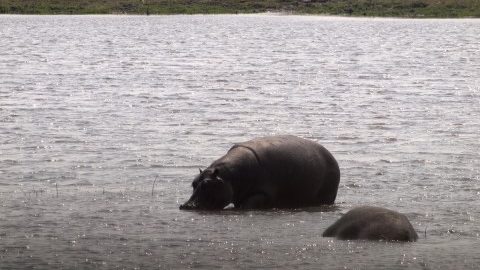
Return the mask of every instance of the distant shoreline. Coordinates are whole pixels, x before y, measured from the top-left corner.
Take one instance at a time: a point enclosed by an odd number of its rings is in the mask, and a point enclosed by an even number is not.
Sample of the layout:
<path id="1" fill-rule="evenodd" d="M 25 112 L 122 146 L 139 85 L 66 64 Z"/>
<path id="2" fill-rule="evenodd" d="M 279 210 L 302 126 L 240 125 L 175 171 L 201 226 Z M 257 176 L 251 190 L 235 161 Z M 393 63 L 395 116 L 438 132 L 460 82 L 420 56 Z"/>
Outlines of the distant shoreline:
<path id="1" fill-rule="evenodd" d="M 95 13 L 73 14 L 33 14 L 25 13 L 27 14 L 11 13 L 0 13 L 0 17 L 15 16 L 19 17 L 26 16 L 63 16 L 67 17 L 82 16 L 96 16 L 100 17 L 102 16 L 106 17 L 110 16 L 115 17 L 129 16 L 133 17 L 137 16 L 140 17 L 171 16 L 237 16 L 262 16 L 269 17 L 267 16 L 276 17 L 309 17 L 328 18 L 342 20 L 353 19 L 363 20 L 373 19 L 394 20 L 480 20 L 480 17 L 410 17 L 368 16 L 335 15 L 329 14 L 313 14 L 270 12 L 259 12 L 257 13 L 214 13 L 216 14 L 208 13 L 198 13 L 184 14 L 180 13 L 168 14 L 148 14 L 150 15 L 142 14 L 118 13 Z"/>
<path id="2" fill-rule="evenodd" d="M 261 1 L 245 0 L 241 1 L 235 0 L 218 1 L 212 0 L 109 0 L 102 1 L 90 0 L 65 1 L 50 0 L 1 0 L 0 5 L 0 14 L 63 15 L 123 14 L 134 15 L 164 15 L 187 14 L 254 14 L 270 12 L 288 15 L 313 15 L 336 16 L 369 17 L 418 18 L 480 18 L 480 1 L 476 0 L 345 0 L 277 0 Z"/>

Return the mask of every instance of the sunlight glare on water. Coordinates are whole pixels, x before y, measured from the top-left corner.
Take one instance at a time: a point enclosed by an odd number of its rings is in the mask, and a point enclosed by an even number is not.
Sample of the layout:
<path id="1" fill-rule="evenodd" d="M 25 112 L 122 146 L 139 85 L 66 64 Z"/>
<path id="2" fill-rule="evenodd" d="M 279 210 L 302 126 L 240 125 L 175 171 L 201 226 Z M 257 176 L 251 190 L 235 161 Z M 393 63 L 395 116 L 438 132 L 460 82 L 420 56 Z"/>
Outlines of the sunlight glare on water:
<path id="1" fill-rule="evenodd" d="M 480 263 L 479 147 L 480 113 L 480 21 L 476 19 L 452 20 L 426 20 L 262 15 L 171 16 L 23 16 L 1 15 L 0 20 L 0 257 L 1 266 L 9 269 L 132 268 L 259 268 L 390 269 L 476 269 Z M 330 150 L 339 162 L 342 174 L 336 206 L 282 211 L 180 211 L 177 207 L 191 195 L 191 181 L 197 172 L 225 153 L 234 143 L 272 134 L 291 134 L 317 141 Z M 320 237 L 323 230 L 351 208 L 358 205 L 377 205 L 400 211 L 408 216 L 420 237 L 418 243 L 343 241 Z"/>

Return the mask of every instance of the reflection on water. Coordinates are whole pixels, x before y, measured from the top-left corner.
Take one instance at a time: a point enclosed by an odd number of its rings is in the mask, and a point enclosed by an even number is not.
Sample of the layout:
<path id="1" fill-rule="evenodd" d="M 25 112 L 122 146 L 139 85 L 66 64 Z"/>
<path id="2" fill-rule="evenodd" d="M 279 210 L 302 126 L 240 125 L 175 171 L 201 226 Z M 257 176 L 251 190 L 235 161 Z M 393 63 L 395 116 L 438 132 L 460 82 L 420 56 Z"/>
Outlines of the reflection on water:
<path id="1" fill-rule="evenodd" d="M 475 269 L 479 263 L 479 176 L 480 52 L 478 46 L 479 20 L 428 20 L 354 19 L 305 16 L 242 15 L 228 16 L 0 16 L 0 213 L 0 255 L 2 266 L 10 269 L 21 268 L 211 268 L 226 265 L 236 268 L 270 267 L 274 268 L 421 269 Z M 330 150 L 339 162 L 342 174 L 336 207 L 291 210 L 196 212 L 178 210 L 178 205 L 190 196 L 190 182 L 197 171 L 225 153 L 233 143 L 271 134 L 292 134 L 318 141 Z M 412 244 L 334 240 L 320 237 L 323 230 L 352 207 L 363 204 L 383 206 L 406 213 L 420 236 L 419 242 Z"/>

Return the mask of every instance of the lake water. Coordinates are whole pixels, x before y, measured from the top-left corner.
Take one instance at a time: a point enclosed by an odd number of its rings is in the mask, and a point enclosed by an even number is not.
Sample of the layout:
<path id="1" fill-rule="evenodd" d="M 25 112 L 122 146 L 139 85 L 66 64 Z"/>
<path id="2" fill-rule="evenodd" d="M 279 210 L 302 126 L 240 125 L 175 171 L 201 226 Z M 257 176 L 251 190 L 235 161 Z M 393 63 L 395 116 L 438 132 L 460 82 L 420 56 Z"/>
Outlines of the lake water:
<path id="1" fill-rule="evenodd" d="M 0 16 L 0 269 L 151 269 L 192 268 L 411 269 L 479 269 L 480 258 L 480 19 L 429 20 L 262 15 L 181 16 Z M 252 211 L 180 211 L 177 207 L 191 195 L 191 181 L 197 172 L 225 153 L 233 143 L 272 134 L 292 134 L 319 142 L 332 152 L 339 163 L 342 175 L 336 206 L 290 210 Z M 421 237 L 417 243 L 399 243 L 337 240 L 320 237 L 323 230 L 357 204 L 383 206 L 406 214 Z"/>

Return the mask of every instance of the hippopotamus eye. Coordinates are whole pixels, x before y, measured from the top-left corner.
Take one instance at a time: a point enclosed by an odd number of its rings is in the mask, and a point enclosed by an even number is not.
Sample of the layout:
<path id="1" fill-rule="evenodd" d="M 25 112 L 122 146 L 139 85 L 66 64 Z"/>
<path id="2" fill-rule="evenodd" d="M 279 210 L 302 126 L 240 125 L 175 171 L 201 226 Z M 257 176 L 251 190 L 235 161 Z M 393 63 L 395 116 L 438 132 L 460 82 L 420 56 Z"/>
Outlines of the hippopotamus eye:
<path id="1" fill-rule="evenodd" d="M 195 181 L 193 183 L 192 181 L 192 186 L 195 190 L 198 185 L 198 183 L 199 182 Z"/>

